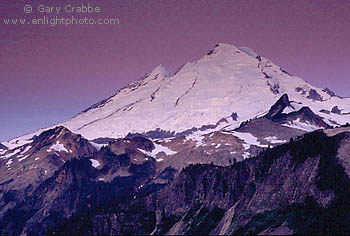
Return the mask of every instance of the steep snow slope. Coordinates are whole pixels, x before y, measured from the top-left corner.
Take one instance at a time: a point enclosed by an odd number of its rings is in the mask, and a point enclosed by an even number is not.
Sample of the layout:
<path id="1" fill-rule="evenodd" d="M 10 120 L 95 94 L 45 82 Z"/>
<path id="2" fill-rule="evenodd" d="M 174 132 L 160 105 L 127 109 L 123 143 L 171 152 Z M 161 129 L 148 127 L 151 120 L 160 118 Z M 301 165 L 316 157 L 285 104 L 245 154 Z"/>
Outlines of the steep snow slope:
<path id="1" fill-rule="evenodd" d="M 284 94 L 288 94 L 294 109 L 298 110 L 304 106 L 308 106 L 318 115 L 324 118 L 324 121 L 331 125 L 347 123 L 350 119 L 350 99 L 338 97 L 328 91 L 313 87 L 300 78 L 292 76 L 267 59 L 259 56 L 252 50 L 248 48 L 240 48 L 226 44 L 219 44 L 205 56 L 197 61 L 185 64 L 175 74 L 171 74 L 165 67 L 159 66 L 140 80 L 120 90 L 113 96 L 91 107 L 68 121 L 61 124 L 73 131 L 82 135 L 88 139 L 103 137 L 109 137 L 118 138 L 134 132 L 145 132 L 159 128 L 163 130 L 179 132 L 196 127 L 211 124 L 215 124 L 224 117 L 230 117 L 234 111 L 238 116 L 237 120 L 230 120 L 231 128 L 238 127 L 242 121 L 265 115 L 272 104 Z M 288 112 L 294 111 L 290 107 Z M 6 144 L 9 148 L 12 144 Z M 333 111 L 337 110 L 338 115 Z M 335 105 L 339 109 L 334 109 Z"/>
<path id="2" fill-rule="evenodd" d="M 89 139 L 101 137 L 121 137 L 126 135 L 130 132 L 143 132 L 159 128 L 164 130 L 178 132 L 195 127 L 200 127 L 204 125 L 217 123 L 221 118 L 229 116 L 235 111 L 238 115 L 238 119 L 233 124 L 237 126 L 243 121 L 264 114 L 269 108 L 282 94 L 287 93 L 292 101 L 296 101 L 293 106 L 298 110 L 303 106 L 308 106 L 316 113 L 322 117 L 330 124 L 343 123 L 350 120 L 350 116 L 338 114 L 318 112 L 323 109 L 330 111 L 337 105 L 345 113 L 350 111 L 350 99 L 343 99 L 329 94 L 308 84 L 300 78 L 291 76 L 267 59 L 261 57 L 248 48 L 238 48 L 232 45 L 220 44 L 204 57 L 193 63 L 188 63 L 181 68 L 172 76 L 164 67 L 160 66 L 155 69 L 142 80 L 120 91 L 114 96 L 100 105 L 80 114 L 69 121 L 62 124 Z"/>

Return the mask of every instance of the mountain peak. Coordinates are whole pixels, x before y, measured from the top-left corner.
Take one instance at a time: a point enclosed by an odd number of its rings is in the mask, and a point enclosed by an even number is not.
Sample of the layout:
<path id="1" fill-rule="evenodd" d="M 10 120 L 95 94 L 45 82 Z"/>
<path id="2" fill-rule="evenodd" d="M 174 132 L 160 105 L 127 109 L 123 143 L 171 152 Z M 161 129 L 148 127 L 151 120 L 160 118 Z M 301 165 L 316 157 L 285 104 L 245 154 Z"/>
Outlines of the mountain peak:
<path id="1" fill-rule="evenodd" d="M 222 50 L 238 50 L 238 47 L 234 46 L 236 45 L 225 43 L 219 43 L 214 47 L 219 49 Z"/>
<path id="2" fill-rule="evenodd" d="M 172 73 L 168 68 L 167 69 L 164 65 L 160 64 L 154 68 L 149 74 L 152 78 L 153 77 L 158 75 L 160 77 L 165 78 L 163 77 L 168 77 L 172 75 Z"/>
<path id="3" fill-rule="evenodd" d="M 253 57 L 256 58 L 259 56 L 254 50 L 248 47 L 239 47 L 239 49 L 248 55 Z"/>
<path id="4" fill-rule="evenodd" d="M 259 56 L 253 49 L 246 47 L 238 47 L 234 45 L 225 43 L 218 43 L 220 44 L 216 44 L 212 50 L 211 49 L 207 55 L 216 54 L 229 54 L 233 55 L 234 54 L 238 54 L 242 52 L 254 58 L 256 58 Z"/>
<path id="5" fill-rule="evenodd" d="M 291 107 L 291 106 L 288 95 L 286 94 L 285 94 L 280 97 L 280 98 L 271 108 L 266 116 L 268 119 L 272 119 L 276 118 L 282 114 L 282 113 L 286 107 Z"/>
<path id="6" fill-rule="evenodd" d="M 216 44 L 213 49 L 211 49 L 207 55 L 217 54 L 224 53 L 232 53 L 240 51 L 239 48 L 233 45 L 224 43 L 218 43 L 220 44 Z"/>

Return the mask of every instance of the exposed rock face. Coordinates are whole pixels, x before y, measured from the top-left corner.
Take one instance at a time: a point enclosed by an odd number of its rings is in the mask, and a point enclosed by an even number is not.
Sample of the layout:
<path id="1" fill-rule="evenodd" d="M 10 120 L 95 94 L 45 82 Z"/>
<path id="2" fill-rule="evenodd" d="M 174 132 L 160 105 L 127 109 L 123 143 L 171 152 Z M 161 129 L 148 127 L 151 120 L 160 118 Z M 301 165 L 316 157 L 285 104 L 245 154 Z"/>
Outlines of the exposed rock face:
<path id="1" fill-rule="evenodd" d="M 288 98 L 288 95 L 284 94 L 271 108 L 267 114 L 264 117 L 275 122 L 282 124 L 287 124 L 285 123 L 293 124 L 294 121 L 301 122 L 310 126 L 322 128 L 328 128 L 330 127 L 321 117 L 317 115 L 308 107 L 303 107 L 297 111 L 291 104 Z M 290 112 L 284 112 L 288 107 Z"/>
<path id="2" fill-rule="evenodd" d="M 8 148 L 4 145 L 0 143 L 0 151 L 2 149 L 3 150 L 7 150 Z"/>
<path id="3" fill-rule="evenodd" d="M 291 139 L 304 134 L 307 132 L 319 129 L 329 128 L 329 125 L 324 122 L 322 118 L 315 114 L 312 110 L 307 107 L 302 107 L 298 110 L 294 109 L 300 104 L 291 105 L 294 103 L 289 101 L 288 95 L 284 94 L 270 109 L 268 113 L 262 117 L 243 122 L 241 126 L 235 131 L 253 135 L 261 145 L 254 150 L 250 147 L 251 156 L 255 155 L 265 147 L 273 147 L 287 142 Z"/>
<path id="4" fill-rule="evenodd" d="M 341 110 L 337 107 L 339 106 L 334 106 L 331 111 L 332 113 L 337 114 L 341 114 Z"/>
<path id="5" fill-rule="evenodd" d="M 330 111 L 325 109 L 321 109 L 320 112 L 327 114 L 330 114 Z"/>
<path id="6" fill-rule="evenodd" d="M 330 126 L 326 123 L 324 121 L 321 117 L 317 115 L 308 107 L 302 107 L 299 111 L 292 113 L 285 119 L 288 120 L 293 120 L 298 119 L 301 121 L 307 122 L 311 124 L 315 125 L 321 128 L 329 128 Z"/>
<path id="7" fill-rule="evenodd" d="M 327 93 L 331 96 L 333 97 L 337 96 L 333 91 L 328 88 L 324 88 L 326 89 L 321 90 Z"/>
<path id="8" fill-rule="evenodd" d="M 183 170 L 177 176 L 175 170 L 168 168 L 156 175 L 156 162 L 151 156 L 143 156 L 149 160 L 137 163 L 137 156 L 142 155 L 138 148 L 153 150 L 149 142 L 145 139 L 117 141 L 90 157 L 100 161 L 102 166 L 94 168 L 88 158 L 74 159 L 66 162 L 53 176 L 42 183 L 24 199 L 14 202 L 15 206 L 1 215 L 0 234 L 16 234 L 27 233 L 27 235 L 53 233 L 62 234 L 218 234 L 298 233 L 302 234 L 349 233 L 350 201 L 349 157 L 350 134 L 347 130 L 339 130 L 332 132 L 315 131 L 290 142 L 262 152 L 259 156 L 242 161 L 226 167 L 221 167 L 209 164 L 191 165 Z M 117 175 L 109 181 L 101 180 L 122 170 L 128 171 L 128 175 Z M 7 199 L 12 199 L 8 194 Z"/>
<path id="9" fill-rule="evenodd" d="M 238 115 L 236 112 L 233 112 L 231 115 L 232 120 L 237 121 Z"/>
<path id="10" fill-rule="evenodd" d="M 271 108 L 265 117 L 272 120 L 277 120 L 280 118 L 281 118 L 283 112 L 286 107 L 291 107 L 294 109 L 291 105 L 287 94 L 284 94 Z"/>
<path id="11" fill-rule="evenodd" d="M 346 192 L 350 191 L 349 178 L 344 171 L 345 166 L 341 166 L 337 157 L 338 143 L 349 139 L 349 133 L 339 135 L 329 139 L 321 132 L 316 132 L 311 134 L 307 134 L 303 139 L 268 150 L 259 157 L 240 162 L 231 167 L 200 166 L 198 165 L 186 168 L 174 182 L 159 193 L 159 200 L 167 196 L 161 208 L 165 215 L 159 218 L 170 219 L 175 219 L 168 232 L 172 234 L 184 234 L 197 232 L 214 234 L 259 233 L 270 228 L 277 228 L 284 224 L 288 226 L 288 230 L 295 232 L 313 232 L 312 223 L 303 222 L 301 226 L 294 221 L 306 210 L 310 211 L 307 217 L 317 221 L 317 214 L 321 211 L 325 213 L 338 201 L 343 201 Z M 226 213 L 217 215 L 219 219 L 213 219 L 218 223 L 202 231 L 208 216 L 213 211 L 222 211 Z M 316 223 L 321 224 L 337 214 L 334 208 L 332 213 Z M 344 212 L 336 218 L 349 217 L 349 213 Z M 258 220 L 262 220 L 264 224 L 257 229 Z M 273 219 L 269 216 L 274 214 L 281 217 Z M 326 232 L 324 228 L 320 228 L 318 233 Z M 336 222 L 328 227 L 336 226 Z M 292 212 L 288 216 L 288 209 Z M 338 178 L 342 179 L 337 183 Z M 350 158 L 348 154 L 346 159 Z"/>
<path id="12" fill-rule="evenodd" d="M 318 93 L 317 92 L 315 89 L 311 89 L 309 92 L 309 96 L 308 94 L 307 98 L 319 101 L 323 101 L 322 96 Z"/>

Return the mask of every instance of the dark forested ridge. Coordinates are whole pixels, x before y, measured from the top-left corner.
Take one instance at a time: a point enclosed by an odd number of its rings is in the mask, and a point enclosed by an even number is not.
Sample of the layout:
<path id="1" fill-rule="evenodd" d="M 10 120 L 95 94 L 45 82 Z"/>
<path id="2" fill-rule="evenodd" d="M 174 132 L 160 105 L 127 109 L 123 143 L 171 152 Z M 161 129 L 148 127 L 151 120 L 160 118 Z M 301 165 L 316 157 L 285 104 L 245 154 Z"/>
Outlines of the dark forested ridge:
<path id="1" fill-rule="evenodd" d="M 72 159 L 68 161 L 48 179 L 43 182 L 33 191 L 21 198 L 16 197 L 16 191 L 4 193 L 0 206 L 4 206 L 10 202 L 14 205 L 1 215 L 0 234 L 18 235 L 24 232 L 28 235 L 47 234 L 93 234 L 97 235 L 116 234 L 241 234 L 277 233 L 282 234 L 350 234 L 350 213 L 349 205 L 350 181 L 346 159 L 338 157 L 350 142 L 350 134 L 346 132 L 329 137 L 322 131 L 315 131 L 277 147 L 263 150 L 258 156 L 225 167 L 208 164 L 199 164 L 191 165 L 179 172 L 169 167 L 156 175 L 156 164 L 151 160 L 139 165 L 130 162 L 130 153 L 116 155 L 107 147 L 101 150 L 107 164 L 101 169 L 92 168 L 90 160 L 86 158 Z M 102 173 L 114 173 L 127 166 L 130 174 L 126 176 L 117 176 L 108 182 L 97 180 Z M 145 138 L 137 138 L 134 145 L 150 145 Z M 350 158 L 349 153 L 345 153 L 346 158 Z"/>

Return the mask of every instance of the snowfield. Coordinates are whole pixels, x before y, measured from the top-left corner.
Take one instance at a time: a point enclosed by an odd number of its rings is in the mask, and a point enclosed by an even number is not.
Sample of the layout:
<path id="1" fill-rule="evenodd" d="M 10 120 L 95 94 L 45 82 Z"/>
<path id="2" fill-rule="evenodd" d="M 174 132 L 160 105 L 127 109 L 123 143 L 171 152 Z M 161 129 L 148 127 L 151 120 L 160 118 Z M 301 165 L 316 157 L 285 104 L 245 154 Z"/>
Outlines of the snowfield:
<path id="1" fill-rule="evenodd" d="M 264 139 L 272 144 L 278 144 L 288 142 L 285 140 L 280 140 L 275 136 L 271 136 L 264 138 Z"/>
<path id="2" fill-rule="evenodd" d="M 91 163 L 92 161 L 92 165 L 94 168 L 98 168 L 100 166 L 100 162 L 98 160 L 94 159 L 90 159 Z"/>
<path id="3" fill-rule="evenodd" d="M 298 129 L 309 132 L 317 130 L 323 128 L 313 125 L 306 121 L 306 123 L 300 121 L 300 118 L 296 119 L 298 120 L 290 121 L 286 124 L 281 124 L 284 126 L 293 128 Z"/>
<path id="4" fill-rule="evenodd" d="M 69 151 L 65 148 L 63 144 L 60 144 L 59 140 L 58 142 L 57 140 L 56 144 L 52 145 L 47 151 L 48 152 L 55 151 L 59 152 L 63 151 L 68 153 Z"/>
<path id="5" fill-rule="evenodd" d="M 157 162 L 163 161 L 163 159 L 162 158 L 158 158 L 157 155 L 162 152 L 169 156 L 177 154 L 178 153 L 170 149 L 169 148 L 156 143 L 154 143 L 155 148 L 150 152 L 144 150 L 140 148 L 138 148 L 138 150 L 146 155 L 150 156 L 156 159 Z"/>
<path id="6" fill-rule="evenodd" d="M 268 145 L 264 145 L 260 143 L 256 137 L 249 133 L 245 133 L 233 132 L 233 135 L 237 137 L 243 141 L 244 143 L 243 145 L 246 150 L 248 150 L 249 149 L 251 145 L 253 145 L 261 147 L 268 147 Z"/>

